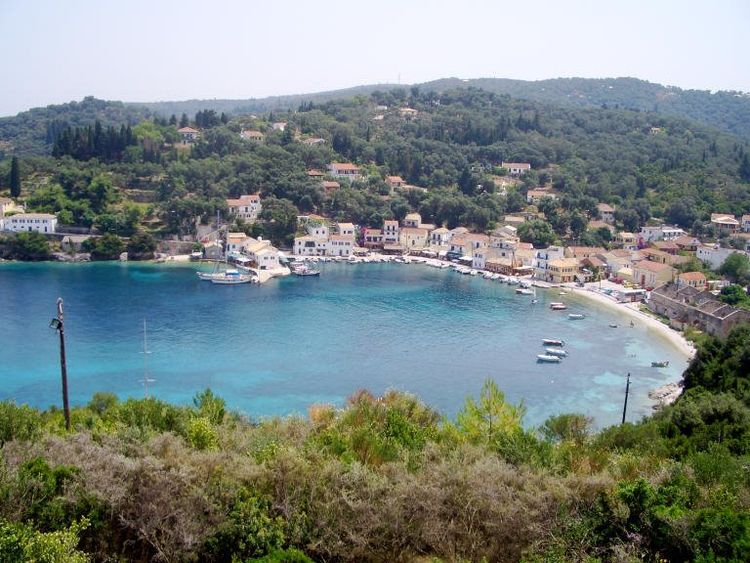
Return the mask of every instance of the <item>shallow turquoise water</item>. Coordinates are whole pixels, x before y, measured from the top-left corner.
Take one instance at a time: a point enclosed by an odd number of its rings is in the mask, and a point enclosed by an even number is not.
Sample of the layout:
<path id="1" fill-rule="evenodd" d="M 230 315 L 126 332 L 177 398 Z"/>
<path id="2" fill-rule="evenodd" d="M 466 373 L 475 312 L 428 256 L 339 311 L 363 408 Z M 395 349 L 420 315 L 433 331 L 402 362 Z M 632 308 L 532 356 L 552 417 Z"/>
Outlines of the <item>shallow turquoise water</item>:
<path id="1" fill-rule="evenodd" d="M 553 413 L 577 411 L 594 417 L 598 426 L 620 422 L 626 372 L 632 374 L 629 421 L 651 412 L 647 390 L 678 377 L 686 362 L 665 340 L 645 327 L 626 328 L 628 321 L 609 309 L 566 295 L 569 311 L 551 312 L 546 303 L 563 299 L 554 291 L 539 291 L 537 306 L 500 283 L 425 266 L 390 264 L 323 264 L 320 278 L 288 277 L 262 285 L 218 286 L 196 279 L 194 266 L 100 263 L 96 264 L 0 264 L 0 397 L 43 407 L 60 402 L 58 339 L 49 325 L 58 295 L 65 299 L 67 349 L 71 402 L 82 405 L 97 391 L 113 391 L 121 397 L 143 396 L 143 318 L 148 325 L 150 393 L 171 402 L 188 403 L 196 392 L 208 386 L 225 398 L 231 407 L 253 416 L 306 412 L 308 405 L 320 402 L 343 404 L 346 397 L 361 387 L 380 393 L 389 388 L 411 391 L 448 416 L 454 415 L 467 395 L 478 393 L 485 378 L 492 377 L 512 401 L 525 400 L 528 425 L 537 424 Z M 536 363 L 543 337 L 564 338 L 570 356 L 558 365 Z M 650 368 L 652 360 L 671 360 L 669 369 Z M 568 312 L 586 311 L 585 320 L 568 321 Z M 623 323 L 623 328 L 608 328 L 610 322 Z"/>

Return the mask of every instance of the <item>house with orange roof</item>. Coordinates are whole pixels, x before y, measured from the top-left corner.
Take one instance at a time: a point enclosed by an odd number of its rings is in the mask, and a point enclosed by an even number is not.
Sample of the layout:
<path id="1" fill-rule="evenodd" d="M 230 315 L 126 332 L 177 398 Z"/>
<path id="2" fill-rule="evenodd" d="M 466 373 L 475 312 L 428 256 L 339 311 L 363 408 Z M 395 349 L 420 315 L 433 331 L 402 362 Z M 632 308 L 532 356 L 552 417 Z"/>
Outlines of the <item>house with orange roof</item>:
<path id="1" fill-rule="evenodd" d="M 365 228 L 363 232 L 363 244 L 365 248 L 382 248 L 384 244 L 383 233 L 381 229 Z"/>
<path id="2" fill-rule="evenodd" d="M 240 134 L 241 139 L 254 142 L 262 142 L 265 136 L 261 131 L 255 130 L 243 130 Z"/>
<path id="3" fill-rule="evenodd" d="M 340 186 L 339 182 L 326 180 L 322 180 L 321 184 L 326 193 L 329 193 L 334 191 L 340 188 Z"/>
<path id="4" fill-rule="evenodd" d="M 406 185 L 406 181 L 399 176 L 386 176 L 386 184 L 393 189 L 394 188 L 401 188 Z"/>
<path id="5" fill-rule="evenodd" d="M 328 174 L 339 179 L 343 178 L 352 181 L 359 179 L 360 175 L 360 171 L 359 167 L 351 163 L 333 162 L 327 166 Z"/>
<path id="6" fill-rule="evenodd" d="M 710 223 L 720 235 L 730 235 L 740 231 L 740 223 L 733 215 L 717 213 L 712 213 L 711 216 Z"/>
<path id="7" fill-rule="evenodd" d="M 322 178 L 324 177 L 324 173 L 322 171 L 315 169 L 310 169 L 306 172 L 308 177 L 315 178 Z"/>
<path id="8" fill-rule="evenodd" d="M 633 233 L 624 231 L 620 231 L 615 237 L 615 245 L 627 250 L 638 250 L 638 237 Z"/>
<path id="9" fill-rule="evenodd" d="M 675 274 L 676 270 L 669 265 L 664 263 L 647 260 L 641 260 L 633 265 L 633 282 L 644 288 L 651 289 L 672 281 Z"/>
<path id="10" fill-rule="evenodd" d="M 177 131 L 181 138 L 181 142 L 184 144 L 191 144 L 195 142 L 200 136 L 200 132 L 197 130 L 187 126 L 178 129 Z"/>
<path id="11" fill-rule="evenodd" d="M 249 223 L 256 221 L 262 210 L 262 207 L 260 195 L 257 193 L 255 194 L 240 195 L 239 198 L 226 200 L 230 215 L 233 215 Z"/>
<path id="12" fill-rule="evenodd" d="M 676 282 L 679 286 L 688 286 L 693 287 L 702 291 L 707 288 L 707 277 L 701 272 L 697 272 L 686 272 L 678 275 Z"/>
<path id="13" fill-rule="evenodd" d="M 426 229 L 414 227 L 403 227 L 400 229 L 399 242 L 400 245 L 409 250 L 422 249 L 426 247 L 427 245 L 429 231 Z"/>

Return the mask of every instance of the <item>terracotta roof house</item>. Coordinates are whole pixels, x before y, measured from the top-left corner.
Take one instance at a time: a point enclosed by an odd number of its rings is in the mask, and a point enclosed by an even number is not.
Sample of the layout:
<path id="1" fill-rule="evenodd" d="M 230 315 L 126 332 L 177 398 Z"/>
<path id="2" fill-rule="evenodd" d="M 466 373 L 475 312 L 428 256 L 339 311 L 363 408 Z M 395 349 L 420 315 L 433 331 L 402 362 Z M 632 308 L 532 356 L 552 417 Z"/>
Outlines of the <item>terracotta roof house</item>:
<path id="1" fill-rule="evenodd" d="M 329 164 L 327 168 L 330 175 L 337 178 L 345 178 L 349 180 L 357 180 L 360 176 L 360 170 L 358 166 L 350 163 L 345 163 L 335 162 L 330 164 Z"/>
<path id="2" fill-rule="evenodd" d="M 707 285 L 707 279 L 705 275 L 701 272 L 687 272 L 680 274 L 677 278 L 677 284 L 680 286 L 687 285 L 695 288 L 701 290 L 705 289 Z"/>
<path id="3" fill-rule="evenodd" d="M 662 285 L 672 280 L 676 270 L 667 264 L 646 260 L 642 260 L 632 266 L 634 283 L 638 284 L 643 288 L 654 288 Z"/>
<path id="4" fill-rule="evenodd" d="M 740 223 L 733 215 L 717 213 L 712 213 L 710 221 L 711 225 L 721 234 L 732 234 L 740 230 Z"/>
<path id="5" fill-rule="evenodd" d="M 501 167 L 507 169 L 511 175 L 520 175 L 532 169 L 530 163 L 514 162 L 501 162 Z"/>
<path id="6" fill-rule="evenodd" d="M 259 142 L 264 140 L 264 135 L 261 131 L 255 130 L 244 130 L 240 132 L 240 136 L 243 140 L 254 141 Z"/>

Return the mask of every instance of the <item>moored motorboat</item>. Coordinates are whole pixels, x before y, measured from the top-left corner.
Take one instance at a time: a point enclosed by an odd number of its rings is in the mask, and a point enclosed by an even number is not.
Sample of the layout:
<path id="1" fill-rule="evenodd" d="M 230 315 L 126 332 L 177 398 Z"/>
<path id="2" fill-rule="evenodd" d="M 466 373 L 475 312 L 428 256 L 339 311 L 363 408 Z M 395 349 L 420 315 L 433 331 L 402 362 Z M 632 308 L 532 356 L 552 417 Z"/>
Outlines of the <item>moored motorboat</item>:
<path id="1" fill-rule="evenodd" d="M 537 355 L 537 362 L 555 363 L 560 363 L 562 360 L 562 358 L 558 356 L 551 355 L 545 354 L 541 354 Z"/>
<path id="2" fill-rule="evenodd" d="M 210 280 L 212 284 L 231 285 L 249 283 L 253 282 L 254 276 L 249 274 L 241 274 L 237 269 L 230 269 L 213 276 Z"/>
<path id="3" fill-rule="evenodd" d="M 584 314 L 576 313 L 569 313 L 568 316 L 569 319 L 574 320 L 578 320 L 586 318 Z"/>
<path id="4" fill-rule="evenodd" d="M 651 363 L 651 367 L 655 367 L 660 368 L 669 366 L 669 361 L 654 361 L 652 362 Z"/>
<path id="5" fill-rule="evenodd" d="M 563 310 L 567 309 L 567 305 L 565 305 L 565 303 L 558 302 L 554 302 L 550 304 L 550 308 L 553 310 Z"/>
<path id="6" fill-rule="evenodd" d="M 531 289 L 524 287 L 517 287 L 515 291 L 516 294 L 527 295 L 533 295 L 534 291 Z"/>
<path id="7" fill-rule="evenodd" d="M 543 339 L 542 341 L 544 345 L 549 346 L 564 346 L 565 342 L 563 340 L 555 339 Z"/>
<path id="8" fill-rule="evenodd" d="M 546 354 L 554 356 L 563 357 L 567 357 L 569 353 L 565 350 L 553 348 L 545 348 L 545 350 Z"/>

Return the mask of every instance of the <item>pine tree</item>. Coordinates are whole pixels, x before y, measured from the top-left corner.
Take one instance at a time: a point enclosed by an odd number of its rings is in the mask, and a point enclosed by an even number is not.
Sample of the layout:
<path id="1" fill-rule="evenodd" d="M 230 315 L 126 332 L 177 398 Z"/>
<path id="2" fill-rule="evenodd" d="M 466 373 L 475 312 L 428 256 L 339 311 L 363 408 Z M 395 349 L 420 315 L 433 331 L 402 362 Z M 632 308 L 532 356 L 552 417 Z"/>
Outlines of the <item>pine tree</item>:
<path id="1" fill-rule="evenodd" d="M 21 192 L 21 183 L 19 165 L 17 157 L 14 156 L 11 161 L 10 174 L 10 195 L 15 198 L 19 197 Z"/>
<path id="2" fill-rule="evenodd" d="M 169 120 L 169 125 L 174 126 L 178 125 L 177 124 L 177 119 L 175 114 L 172 114 Z"/>
<path id="3" fill-rule="evenodd" d="M 739 169 L 739 174 L 742 179 L 747 182 L 750 182 L 750 159 L 747 153 L 743 157 Z"/>
<path id="4" fill-rule="evenodd" d="M 187 127 L 189 124 L 189 119 L 186 113 L 183 113 L 180 120 L 180 128 Z"/>

